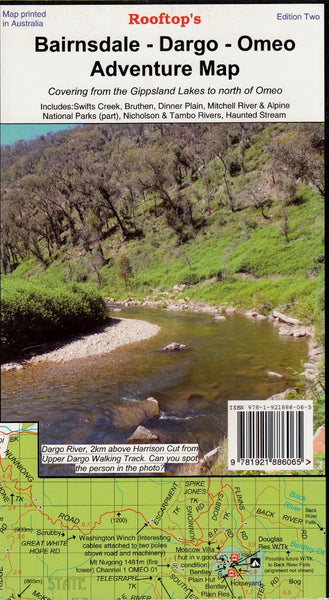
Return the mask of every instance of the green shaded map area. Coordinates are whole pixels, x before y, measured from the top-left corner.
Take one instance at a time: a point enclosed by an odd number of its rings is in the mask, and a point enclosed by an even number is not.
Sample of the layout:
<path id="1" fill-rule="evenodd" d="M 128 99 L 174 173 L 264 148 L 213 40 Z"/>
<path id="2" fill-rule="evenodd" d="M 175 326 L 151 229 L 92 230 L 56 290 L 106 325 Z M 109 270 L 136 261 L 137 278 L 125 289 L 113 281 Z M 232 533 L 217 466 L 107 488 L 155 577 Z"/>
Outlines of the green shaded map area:
<path id="1" fill-rule="evenodd" d="M 133 478 L 108 479 L 104 478 L 38 478 L 38 437 L 36 428 L 27 423 L 11 433 L 0 427 L 2 454 L 0 465 L 0 600 L 82 600 L 235 599 L 325 598 L 325 479 L 318 477 L 254 477 L 190 477 L 137 479 Z M 3 442 L 10 437 L 5 457 Z"/>

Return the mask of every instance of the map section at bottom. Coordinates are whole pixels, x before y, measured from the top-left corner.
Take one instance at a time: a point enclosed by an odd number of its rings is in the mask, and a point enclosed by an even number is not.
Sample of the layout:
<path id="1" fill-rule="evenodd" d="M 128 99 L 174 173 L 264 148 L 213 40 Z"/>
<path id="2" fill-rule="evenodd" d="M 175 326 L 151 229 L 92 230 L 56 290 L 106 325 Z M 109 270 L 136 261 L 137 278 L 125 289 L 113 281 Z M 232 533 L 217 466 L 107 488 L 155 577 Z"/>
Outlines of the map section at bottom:
<path id="1" fill-rule="evenodd" d="M 143 479 L 131 478 L 38 478 L 38 429 L 31 424 L 19 424 L 11 429 L 8 423 L 0 429 L 1 445 L 0 480 L 0 600 L 74 600 L 245 599 L 317 599 L 326 597 L 325 564 L 325 479 L 321 477 L 187 477 Z"/>

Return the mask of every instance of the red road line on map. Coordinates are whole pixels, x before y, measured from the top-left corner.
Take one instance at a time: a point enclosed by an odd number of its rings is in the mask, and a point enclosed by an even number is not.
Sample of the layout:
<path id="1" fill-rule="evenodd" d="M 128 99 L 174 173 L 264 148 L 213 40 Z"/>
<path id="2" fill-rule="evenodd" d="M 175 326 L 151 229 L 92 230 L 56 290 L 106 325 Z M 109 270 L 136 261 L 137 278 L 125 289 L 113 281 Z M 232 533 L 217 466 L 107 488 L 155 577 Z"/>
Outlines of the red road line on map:
<path id="1" fill-rule="evenodd" d="M 215 497 L 220 494 L 223 490 L 223 485 L 224 485 L 223 483 L 224 479 L 222 476 L 220 480 L 221 482 L 221 489 L 212 497 Z M 210 488 L 212 483 L 213 483 L 210 477 L 209 479 L 208 477 L 209 481 L 209 488 Z"/>
<path id="2" fill-rule="evenodd" d="M 59 522 L 64 529 L 70 531 L 77 529 L 82 535 L 87 536 L 95 529 L 97 525 L 100 525 L 103 517 L 113 514 L 117 512 L 116 510 L 112 511 L 107 511 L 99 516 L 98 520 L 95 521 L 94 524 L 86 534 L 77 524 L 72 527 L 70 527 L 64 524 L 61 519 L 57 518 L 55 520 L 51 517 L 47 513 L 43 511 L 38 509 L 32 498 L 32 493 L 30 497 L 33 506 L 38 512 L 44 516 L 54 525 Z M 121 512 L 131 511 L 137 515 L 141 516 L 145 521 L 149 521 L 148 520 L 141 511 L 137 511 L 132 508 L 122 509 Z M 178 542 L 182 542 L 184 540 L 180 540 L 175 536 L 171 533 L 165 530 L 150 525 L 151 528 L 161 531 L 166 533 L 172 537 Z M 9 468 L 12 474 L 12 465 L 9 465 L 6 470 L 6 472 Z M 33 488 L 30 485 L 27 489 Z M 187 541 L 182 543 L 188 543 Z"/>
<path id="3" fill-rule="evenodd" d="M 280 588 L 284 582 L 288 582 L 288 579 L 284 578 L 279 584 L 279 585 L 275 587 L 271 590 L 272 594 L 276 589 L 280 589 Z M 295 585 L 298 589 L 299 591 L 297 596 L 289 596 L 289 598 L 296 598 L 300 597 L 300 592 L 303 592 L 303 590 L 302 588 L 298 588 L 299 587 Z M 291 585 L 290 583 L 289 586 Z"/>
<path id="4" fill-rule="evenodd" d="M 217 552 L 215 556 L 215 560 L 218 562 L 222 562 L 220 561 L 218 561 L 217 558 L 220 553 L 228 540 L 229 539 L 227 534 L 223 532 L 222 532 L 226 537 L 225 541 L 222 544 L 221 549 Z"/>
<path id="5" fill-rule="evenodd" d="M 260 492 L 257 497 L 256 497 L 254 506 L 256 507 L 257 502 L 258 504 L 259 499 L 263 493 L 264 493 L 270 489 L 274 489 L 276 492 L 280 492 L 279 491 L 278 487 L 274 487 L 274 485 L 269 485 L 261 491 Z"/>
<path id="6" fill-rule="evenodd" d="M 237 504 L 235 496 L 235 493 L 233 489 L 229 484 L 225 484 L 223 487 L 224 490 L 227 486 L 231 491 L 233 498 L 234 503 L 236 507 L 236 509 L 239 514 L 241 518 L 241 519 L 245 519 L 244 518 Z"/>
<path id="7" fill-rule="evenodd" d="M 204 532 L 201 527 L 196 521 L 197 521 L 197 519 L 193 519 L 194 524 L 195 523 L 199 530 L 201 534 L 201 539 L 200 537 L 197 541 L 197 544 L 195 545 L 197 545 L 201 544 L 203 540 Z"/>
<path id="8" fill-rule="evenodd" d="M 239 579 L 238 579 L 238 583 L 241 589 L 241 591 L 243 595 L 244 598 L 246 598 L 246 593 L 243 586 L 242 582 L 239 581 Z"/>
<path id="9" fill-rule="evenodd" d="M 250 514 L 253 514 L 254 518 L 256 518 L 256 515 L 252 513 L 254 512 L 252 511 L 256 509 L 256 507 L 258 500 L 263 493 L 269 489 L 273 489 L 278 492 L 278 489 L 271 485 L 269 485 L 261 491 L 259 495 L 257 496 L 256 501 L 251 511 L 250 510 Z M 294 529 L 296 532 L 296 537 L 299 542 L 299 538 L 298 534 L 299 528 L 292 525 L 291 526 L 287 524 L 280 521 L 269 521 L 274 524 L 278 524 L 287 529 Z M 266 519 L 270 520 L 269 519 L 266 515 L 262 515 L 262 518 Z"/>
<path id="10" fill-rule="evenodd" d="M 46 512 L 39 510 L 40 514 L 44 515 L 54 526 L 58 521 L 64 529 L 70 531 L 77 529 L 82 535 L 86 536 L 90 535 L 95 528 L 97 524 L 101 525 L 102 518 L 107 515 L 113 514 L 117 511 L 107 511 L 99 516 L 99 519 L 95 521 L 93 527 L 86 533 L 76 525 L 71 528 L 63 523 L 60 518 L 54 519 L 47 514 Z M 13 465 L 10 465 L 4 470 L 0 462 L 0 465 L 4 473 L 10 472 L 10 479 L 14 485 L 17 490 L 26 492 L 30 489 L 30 498 L 33 506 L 38 510 L 36 505 L 33 501 L 32 496 L 32 484 L 26 488 L 17 488 L 18 479 L 13 480 L 12 473 Z M 184 541 L 178 538 L 171 533 L 166 530 L 149 525 L 152 528 L 166 533 L 173 538 L 178 542 L 186 544 L 190 542 L 187 540 Z M 128 508 L 123 510 L 120 512 L 130 511 L 142 517 L 146 522 L 147 520 L 141 511 L 137 511 L 132 508 Z M 178 497 L 175 501 L 177 504 L 178 499 L 182 492 L 182 488 L 179 492 Z M 193 546 L 197 546 L 199 544 L 194 544 L 191 542 Z M 196 525 L 200 528 L 199 524 Z"/>
<path id="11" fill-rule="evenodd" d="M 191 588 L 193 587 L 199 594 L 200 592 L 200 590 L 193 584 L 189 581 L 187 575 L 186 575 L 181 572 L 180 573 L 177 569 L 174 571 L 177 571 L 177 576 L 179 576 L 184 580 L 185 584 L 187 579 L 188 584 Z M 155 576 L 157 577 L 162 574 L 161 571 Z"/>
<path id="12" fill-rule="evenodd" d="M 197 521 L 203 514 L 207 514 L 210 510 L 214 503 L 213 501 L 212 504 L 204 511 L 200 513 L 197 517 L 193 519 L 193 521 L 200 531 L 201 535 L 201 538 L 199 538 L 198 542 L 201 543 L 204 535 L 202 528 Z M 183 532 L 182 532 L 180 527 L 177 522 L 172 520 L 170 513 L 171 508 L 167 510 L 167 516 L 171 523 L 173 523 L 178 529 L 183 536 Z M 173 504 L 173 508 L 176 503 L 179 503 L 186 504 L 186 499 L 181 501 L 179 501 L 179 497 L 182 491 L 182 488 Z M 209 497 L 208 489 L 209 491 L 210 481 L 208 477 L 208 485 L 206 493 Z"/>
<path id="13" fill-rule="evenodd" d="M 289 525 L 278 520 L 274 521 L 269 519 L 271 518 L 265 515 L 261 515 L 263 520 L 264 519 L 269 520 L 269 522 L 273 525 L 275 524 L 280 526 L 284 528 L 285 529 L 294 530 L 296 534 L 296 538 L 299 542 L 299 538 L 300 539 L 298 534 L 299 530 L 299 527 L 293 525 Z M 256 519 L 256 514 L 253 514 L 250 510 L 250 515 L 251 513 L 252 517 Z"/>
<path id="14" fill-rule="evenodd" d="M 7 586 L 7 582 L 6 581 L 10 574 L 13 570 L 13 566 L 12 566 L 9 553 L 8 554 L 6 557 L 8 560 L 10 565 L 10 569 L 8 573 L 6 575 L 4 579 L 6 587 L 6 589 L 11 590 L 13 594 L 15 597 L 16 599 L 16 593 L 15 589 L 9 586 Z"/>
<path id="15" fill-rule="evenodd" d="M 212 503 L 208 508 L 208 509 L 202 512 L 200 512 L 200 513 L 196 519 L 196 520 L 200 518 L 198 517 L 201 517 L 201 515 L 206 514 L 210 511 L 212 507 L 215 503 L 214 499 L 212 499 Z M 225 494 L 225 498 L 228 502 L 227 496 Z M 222 490 L 217 494 L 222 493 L 223 493 Z M 215 498 L 217 495 L 216 493 Z"/>
<path id="16" fill-rule="evenodd" d="M 61 519 L 57 518 L 55 520 L 46 513 L 40 510 L 39 512 L 49 520 L 51 521 L 54 526 L 59 521 L 63 528 L 69 531 L 74 531 L 72 530 L 77 529 L 82 535 L 86 536 L 90 535 L 97 525 L 101 525 L 102 518 L 108 515 L 111 515 L 117 513 L 117 510 L 107 511 L 99 515 L 99 519 L 94 522 L 94 524 L 88 532 L 89 533 L 84 533 L 82 529 L 76 524 L 72 527 L 70 527 L 64 524 Z M 128 508 L 120 510 L 121 513 L 131 511 L 136 514 L 142 517 L 145 521 L 147 521 L 146 517 L 141 512 L 136 510 L 132 508 Z"/>
<path id="17" fill-rule="evenodd" d="M 158 590 L 156 586 L 157 585 L 154 581 L 154 584 L 151 584 L 152 590 L 153 588 L 153 592 L 155 595 L 155 597 L 159 599 L 160 600 L 161 600 L 161 594 L 160 596 Z"/>
<path id="18" fill-rule="evenodd" d="M 233 495 L 233 500 L 237 510 L 240 515 L 241 520 L 244 520 L 244 517 L 240 511 L 236 502 L 235 496 L 235 492 L 229 484 L 225 484 L 222 489 L 226 487 L 228 487 L 231 491 L 232 497 Z M 238 533 L 243 526 L 242 522 L 240 526 L 237 530 L 236 535 L 242 547 L 248 552 L 247 548 L 239 537 Z M 226 494 L 224 494 L 227 502 L 227 505 L 230 506 L 229 499 Z M 217 533 L 214 537 L 214 539 L 215 539 L 218 534 Z"/>
<path id="19" fill-rule="evenodd" d="M 7 432 L 3 431 L 2 432 L 0 428 L 0 434 L 7 435 L 12 435 L 24 433 L 31 435 L 33 435 L 38 436 L 38 432 L 31 431 L 25 430 L 14 430 Z"/>
<path id="20" fill-rule="evenodd" d="M 0 466 L 2 470 L 4 475 L 8 472 L 7 471 L 11 473 L 9 476 L 10 481 L 13 483 L 16 490 L 22 492 L 27 492 L 29 489 L 31 493 L 30 498 L 32 501 L 32 485 L 28 485 L 27 488 L 18 488 L 17 485 L 19 481 L 18 479 L 13 479 L 12 474 L 13 469 L 13 465 L 9 464 L 6 468 L 6 469 L 3 468 L 1 458 L 0 461 Z M 6 484 L 6 482 L 4 478 L 3 480 L 3 484 L 10 489 Z"/>
<path id="21" fill-rule="evenodd" d="M 176 521 L 173 521 L 170 515 L 169 510 L 168 512 L 168 518 L 170 522 L 178 528 L 179 532 L 183 535 L 183 533 L 180 527 Z"/>
<path id="22" fill-rule="evenodd" d="M 206 493 L 210 496 L 210 490 L 209 492 L 211 484 L 211 480 L 208 476 L 208 484 Z"/>
<path id="23" fill-rule="evenodd" d="M 235 494 L 233 489 L 229 484 L 225 484 L 224 487 L 229 487 L 231 490 L 233 496 L 233 500 L 236 507 L 237 512 L 239 513 L 242 520 L 244 519 L 244 518 L 238 506 L 235 498 Z M 238 529 L 236 534 L 239 540 L 242 547 L 247 551 L 247 547 L 246 547 L 238 536 L 238 532 L 243 526 L 243 522 L 240 527 Z M 272 488 L 274 486 L 267 486 L 269 487 L 264 489 Z M 285 526 L 285 525 L 279 522 L 284 528 Z M 253 514 L 251 510 L 249 514 Z M 255 518 L 257 516 L 253 515 L 254 519 Z M 256 509 L 256 505 L 255 503 L 255 507 Z M 267 518 L 266 516 L 263 518 Z M 273 523 L 273 521 L 270 522 Z M 293 526 L 292 529 L 294 529 Z M 259 496 L 261 495 L 260 493 Z"/>
<path id="24" fill-rule="evenodd" d="M 206 510 L 199 513 L 195 520 L 197 520 L 203 515 L 209 513 L 211 509 L 214 504 L 214 500 L 212 500 L 212 504 L 209 504 L 207 509 Z M 202 501 L 201 499 L 200 501 Z"/>

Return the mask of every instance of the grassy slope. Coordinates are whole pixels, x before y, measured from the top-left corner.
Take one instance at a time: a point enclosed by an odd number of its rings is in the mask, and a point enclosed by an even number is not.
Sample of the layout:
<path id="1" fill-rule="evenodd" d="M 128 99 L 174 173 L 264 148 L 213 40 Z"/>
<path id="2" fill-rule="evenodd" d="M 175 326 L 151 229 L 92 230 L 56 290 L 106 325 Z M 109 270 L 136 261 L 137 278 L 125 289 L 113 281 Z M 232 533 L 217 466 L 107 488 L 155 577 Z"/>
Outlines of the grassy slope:
<path id="1" fill-rule="evenodd" d="M 283 234 L 283 220 L 280 198 L 276 197 L 277 189 L 273 188 L 272 206 L 266 211 L 271 220 L 264 219 L 259 209 L 252 206 L 242 211 L 232 213 L 227 202 L 222 170 L 218 163 L 213 162 L 207 165 L 208 185 L 206 189 L 201 177 L 184 192 L 202 199 L 211 192 L 210 214 L 205 200 L 202 213 L 206 220 L 205 226 L 182 246 L 178 244 L 177 235 L 168 226 L 160 209 L 156 217 L 152 211 L 153 199 L 140 207 L 139 219 L 144 231 L 144 238 L 123 243 L 118 233 L 103 242 L 103 252 L 109 263 L 101 269 L 98 279 L 90 264 L 90 256 L 79 257 L 80 248 L 70 248 L 58 255 L 46 271 L 31 259 L 20 265 L 9 278 L 34 277 L 43 284 L 91 281 L 101 288 L 102 293 L 120 299 L 129 295 L 140 299 L 148 295 L 159 298 L 164 291 L 170 291 L 175 284 L 190 284 L 181 295 L 213 304 L 227 301 L 236 305 L 260 310 L 265 313 L 276 306 L 300 318 L 306 323 L 316 323 L 317 337 L 321 339 L 323 329 L 324 287 L 324 271 L 322 261 L 324 234 L 323 230 L 324 222 L 323 201 L 315 191 L 302 185 L 298 189 L 296 202 L 287 206 L 289 244 Z M 238 200 L 246 185 L 252 184 L 262 191 L 266 162 L 264 148 L 276 126 L 271 126 L 255 136 L 246 155 L 247 172 L 231 179 L 230 185 L 234 195 Z M 132 269 L 132 274 L 126 286 L 118 266 L 120 256 L 128 256 Z M 194 211 L 200 211 L 200 200 Z"/>
<path id="2" fill-rule="evenodd" d="M 281 204 L 277 190 L 273 188 L 272 206 L 265 210 L 271 220 L 265 220 L 258 209 L 252 206 L 240 212 L 232 213 L 228 205 L 220 164 L 212 163 L 206 166 L 208 178 L 207 188 L 200 177 L 185 192 L 203 199 L 210 193 L 210 214 L 208 203 L 204 200 L 203 215 L 206 219 L 205 226 L 183 245 L 179 245 L 177 235 L 168 226 L 160 208 L 157 217 L 152 210 L 154 203 L 152 198 L 139 208 L 139 218 L 144 234 L 143 238 L 124 243 L 119 233 L 102 242 L 103 251 L 108 263 L 101 269 L 98 278 L 91 264 L 91 256 L 83 254 L 80 247 L 69 247 L 59 253 L 47 270 L 33 259 L 25 260 L 7 279 L 13 282 L 28 279 L 40 283 L 43 288 L 75 283 L 93 283 L 103 294 L 121 300 L 129 295 L 141 299 L 149 295 L 156 299 L 167 298 L 175 284 L 189 284 L 180 295 L 212 304 L 226 302 L 247 308 L 255 308 L 266 314 L 275 307 L 301 319 L 306 324 L 315 324 L 316 341 L 323 342 L 324 334 L 324 209 L 323 200 L 315 190 L 301 184 L 297 190 L 297 202 L 286 206 L 289 243 L 285 240 Z M 272 126 L 255 136 L 247 153 L 247 172 L 231 179 L 232 192 L 238 199 L 247 184 L 253 184 L 261 190 L 266 164 L 264 149 L 271 133 L 281 126 Z M 314 428 L 324 423 L 324 392 L 315 384 L 308 391 L 314 399 Z M 128 257 L 132 268 L 132 274 L 127 286 L 120 274 L 119 259 L 122 255 Z M 222 473 L 222 462 L 220 458 L 212 473 Z"/>

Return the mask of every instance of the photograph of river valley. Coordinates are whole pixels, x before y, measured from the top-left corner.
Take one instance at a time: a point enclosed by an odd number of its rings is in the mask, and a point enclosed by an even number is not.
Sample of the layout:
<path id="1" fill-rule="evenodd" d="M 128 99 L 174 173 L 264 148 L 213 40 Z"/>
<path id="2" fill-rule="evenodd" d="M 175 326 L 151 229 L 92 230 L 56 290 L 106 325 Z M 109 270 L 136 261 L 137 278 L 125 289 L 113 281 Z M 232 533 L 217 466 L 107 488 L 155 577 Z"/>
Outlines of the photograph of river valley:
<path id="1" fill-rule="evenodd" d="M 310 399 L 313 403 L 313 434 L 324 428 L 324 133 L 322 123 L 220 123 L 160 124 L 79 125 L 49 133 L 49 126 L 35 125 L 35 136 L 2 145 L 2 198 L 1 245 L 2 291 L 1 315 L 2 379 L 1 421 L 39 422 L 39 444 L 199 444 L 199 465 L 166 468 L 166 474 L 227 474 L 227 401 Z M 73 465 L 41 465 L 40 475 L 74 476 Z M 324 457 L 322 448 L 315 448 L 314 474 L 324 473 Z"/>

